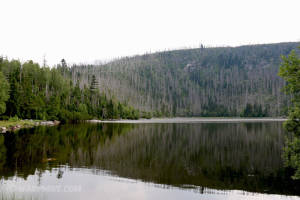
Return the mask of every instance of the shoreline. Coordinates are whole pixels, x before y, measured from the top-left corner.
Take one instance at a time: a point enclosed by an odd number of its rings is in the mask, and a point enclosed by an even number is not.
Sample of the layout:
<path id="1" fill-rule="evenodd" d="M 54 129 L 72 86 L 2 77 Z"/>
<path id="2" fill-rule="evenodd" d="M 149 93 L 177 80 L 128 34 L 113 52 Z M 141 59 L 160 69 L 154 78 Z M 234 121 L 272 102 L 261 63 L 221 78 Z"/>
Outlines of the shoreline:
<path id="1" fill-rule="evenodd" d="M 202 117 L 176 117 L 174 118 L 156 118 L 148 119 L 128 120 L 124 119 L 116 120 L 88 120 L 85 122 L 92 123 L 129 123 L 133 124 L 154 123 L 229 123 L 234 122 L 232 123 L 251 122 L 283 122 L 287 120 L 287 118 L 220 118 L 206 117 L 208 118 Z"/>
<path id="2" fill-rule="evenodd" d="M 7 133 L 12 132 L 25 128 L 30 128 L 38 126 L 54 126 L 60 124 L 60 121 L 55 121 L 57 120 L 51 121 L 33 120 L 19 120 L 13 121 L 5 120 L 1 120 L 0 123 L 0 133 Z"/>
<path id="3" fill-rule="evenodd" d="M 144 119 L 144 118 L 136 120 L 121 119 L 113 120 L 115 119 L 107 120 L 99 120 L 95 119 L 91 120 L 87 120 L 84 122 L 91 123 L 116 123 L 139 124 L 150 124 L 173 123 L 227 123 L 260 122 L 283 122 L 287 120 L 287 118 L 238 118 L 206 117 L 177 117 L 173 118 L 160 118 Z M 30 128 L 38 126 L 52 126 L 59 125 L 61 121 L 55 121 L 57 120 L 52 121 L 30 120 L 4 121 L 0 120 L 0 133 L 13 132 L 25 128 Z"/>

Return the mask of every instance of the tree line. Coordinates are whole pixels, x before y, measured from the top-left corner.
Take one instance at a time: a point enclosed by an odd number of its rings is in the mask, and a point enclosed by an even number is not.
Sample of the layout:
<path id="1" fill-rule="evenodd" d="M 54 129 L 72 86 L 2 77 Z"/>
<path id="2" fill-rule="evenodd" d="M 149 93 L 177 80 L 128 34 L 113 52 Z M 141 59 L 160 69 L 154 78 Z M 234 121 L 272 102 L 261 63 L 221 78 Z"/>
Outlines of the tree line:
<path id="1" fill-rule="evenodd" d="M 64 59 L 58 66 L 51 68 L 38 66 L 40 65 L 31 61 L 23 63 L 17 60 L 9 60 L 2 57 L 0 59 L 0 115 L 2 119 L 15 116 L 24 119 L 60 120 L 63 121 L 75 121 L 95 118 L 100 119 L 137 119 L 141 117 L 151 117 L 150 113 L 142 112 L 130 106 L 125 103 L 121 103 L 112 97 L 108 97 L 105 93 L 99 90 L 99 84 L 93 75 L 86 84 L 82 84 L 79 75 L 75 81 L 70 78 L 70 70 Z"/>

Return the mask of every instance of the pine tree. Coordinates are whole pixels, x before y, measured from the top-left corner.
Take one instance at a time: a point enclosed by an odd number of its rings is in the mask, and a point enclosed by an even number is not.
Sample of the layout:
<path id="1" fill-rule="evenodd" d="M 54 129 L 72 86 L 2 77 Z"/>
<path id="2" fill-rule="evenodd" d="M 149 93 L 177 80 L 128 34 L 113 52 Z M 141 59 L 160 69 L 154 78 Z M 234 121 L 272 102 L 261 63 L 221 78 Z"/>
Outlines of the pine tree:
<path id="1" fill-rule="evenodd" d="M 96 90 L 97 92 L 99 85 L 99 84 L 97 80 L 95 75 L 92 75 L 92 79 L 90 87 L 90 91 L 93 93 L 95 93 Z"/>

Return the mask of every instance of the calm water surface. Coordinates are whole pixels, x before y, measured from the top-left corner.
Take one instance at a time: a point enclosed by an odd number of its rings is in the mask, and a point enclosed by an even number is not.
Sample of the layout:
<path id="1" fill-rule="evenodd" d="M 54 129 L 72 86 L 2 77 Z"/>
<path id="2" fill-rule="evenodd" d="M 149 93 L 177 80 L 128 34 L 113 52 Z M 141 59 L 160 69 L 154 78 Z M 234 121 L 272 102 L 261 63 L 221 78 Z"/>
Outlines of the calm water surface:
<path id="1" fill-rule="evenodd" d="M 289 136 L 282 130 L 282 122 L 237 122 L 233 123 L 191 123 L 127 124 L 121 123 L 64 125 L 56 127 L 39 127 L 32 129 L 24 129 L 15 134 L 0 135 L 0 199 L 51 199 L 60 200 L 70 199 L 74 200 L 83 199 L 181 199 L 300 199 L 300 182 L 291 180 L 291 171 L 283 167 L 281 156 L 284 139 Z"/>

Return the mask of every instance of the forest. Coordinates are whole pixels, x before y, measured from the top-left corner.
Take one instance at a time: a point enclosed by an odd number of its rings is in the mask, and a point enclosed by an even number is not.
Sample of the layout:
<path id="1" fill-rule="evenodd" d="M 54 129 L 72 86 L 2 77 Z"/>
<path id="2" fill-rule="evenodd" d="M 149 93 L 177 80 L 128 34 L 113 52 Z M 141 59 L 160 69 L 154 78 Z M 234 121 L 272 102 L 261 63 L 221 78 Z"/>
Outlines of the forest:
<path id="1" fill-rule="evenodd" d="M 220 117 L 270 117 L 287 116 L 291 104 L 292 94 L 285 94 L 282 90 L 287 83 L 277 75 L 281 61 L 281 55 L 286 56 L 300 44 L 299 43 L 285 43 L 241 46 L 237 47 L 206 47 L 202 45 L 198 48 L 167 51 L 115 59 L 109 62 L 88 65 L 78 64 L 69 65 L 64 58 L 59 64 L 49 67 L 45 63 L 41 66 L 33 61 L 22 63 L 17 60 L 9 60 L 0 56 L 0 118 L 5 119 L 16 116 L 23 119 L 32 119 L 74 121 L 96 118 L 101 119 L 136 119 L 140 118 L 185 116 Z"/>
<path id="2" fill-rule="evenodd" d="M 22 63 L 17 60 L 8 60 L 2 57 L 0 60 L 0 115 L 2 119 L 7 119 L 10 117 L 16 117 L 24 119 L 59 120 L 63 122 L 84 120 L 93 118 L 102 119 L 137 119 L 140 117 L 150 117 L 148 113 L 140 111 L 126 104 L 121 103 L 112 97 L 108 98 L 105 93 L 101 92 L 95 76 L 91 76 L 89 84 L 82 85 L 79 78 L 75 81 L 70 80 L 70 70 L 64 60 L 58 65 L 52 68 L 45 66 L 42 67 L 32 61 Z"/>
<path id="3" fill-rule="evenodd" d="M 215 117 L 237 116 L 246 117 L 270 117 L 287 116 L 290 105 L 291 95 L 285 94 L 281 89 L 287 84 L 278 74 L 282 54 L 284 57 L 298 47 L 299 43 L 284 43 L 240 46 L 238 47 L 206 47 L 202 45 L 198 48 L 167 51 L 121 58 L 109 62 L 90 65 L 73 65 L 70 70 L 74 82 L 79 76 L 82 84 L 88 84 L 91 75 L 95 75 L 102 91 L 106 91 L 108 95 L 114 96 L 120 101 L 144 110 L 152 112 L 154 116 L 192 116 Z"/>

